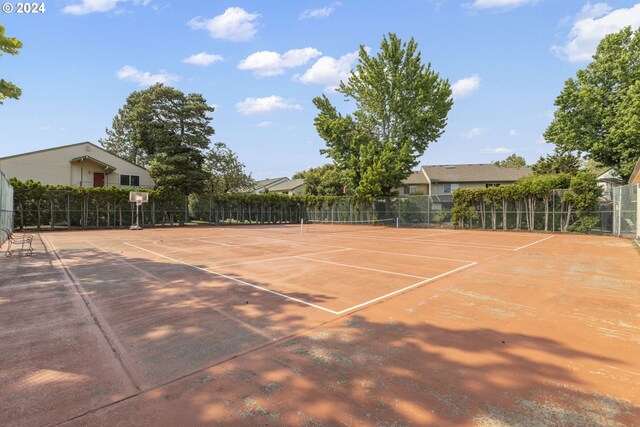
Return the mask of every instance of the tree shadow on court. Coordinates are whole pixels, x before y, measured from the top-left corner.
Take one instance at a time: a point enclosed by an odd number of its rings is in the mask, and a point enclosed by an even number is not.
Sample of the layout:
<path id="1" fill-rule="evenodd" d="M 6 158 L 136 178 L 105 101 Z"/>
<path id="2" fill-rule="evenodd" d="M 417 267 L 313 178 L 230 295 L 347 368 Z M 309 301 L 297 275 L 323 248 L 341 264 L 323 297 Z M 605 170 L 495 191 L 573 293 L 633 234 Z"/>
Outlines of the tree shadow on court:
<path id="1" fill-rule="evenodd" d="M 338 318 L 304 305 L 185 265 L 109 253 L 94 248 L 58 250 L 73 277 L 129 354 L 128 370 L 144 391 L 139 396 L 94 412 L 77 420 L 78 424 L 112 425 L 114 418 L 128 425 L 368 425 L 383 426 L 468 424 L 487 425 L 629 425 L 640 418 L 640 406 L 604 394 L 582 390 L 589 387 L 573 371 L 593 363 L 616 364 L 620 361 L 599 355 L 596 349 L 590 352 L 580 351 L 562 342 L 530 334 L 506 332 L 486 327 L 446 327 L 414 318 L 403 320 L 403 309 L 397 310 L 397 318 L 380 316 L 375 308 Z M 302 293 L 288 295 L 319 305 L 331 301 L 331 296 Z M 251 278 L 232 277 L 270 289 L 274 284 L 254 282 Z"/>
<path id="2" fill-rule="evenodd" d="M 365 315 L 353 315 L 199 374 L 180 385 L 164 388 L 171 398 L 192 406 L 188 413 L 200 414 L 201 420 L 214 418 L 226 425 L 264 425 L 277 421 L 285 425 L 373 425 L 380 426 L 465 424 L 493 425 L 629 425 L 640 417 L 640 406 L 603 394 L 580 390 L 586 385 L 573 374 L 571 365 L 592 362 L 611 364 L 617 360 L 577 350 L 557 341 L 525 334 L 507 333 L 488 328 L 451 329 L 426 323 L 415 325 L 394 321 L 379 322 L 368 320 Z M 223 396 L 211 395 L 212 390 L 224 390 Z M 212 383 L 198 391 L 202 380 Z"/>

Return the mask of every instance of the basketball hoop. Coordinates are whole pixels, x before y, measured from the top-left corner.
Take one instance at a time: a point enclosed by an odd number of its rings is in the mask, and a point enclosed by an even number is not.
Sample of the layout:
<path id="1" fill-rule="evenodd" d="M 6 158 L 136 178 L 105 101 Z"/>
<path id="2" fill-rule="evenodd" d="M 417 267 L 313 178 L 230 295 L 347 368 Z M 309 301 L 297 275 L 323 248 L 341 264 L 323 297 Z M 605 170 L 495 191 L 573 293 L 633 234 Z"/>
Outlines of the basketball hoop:
<path id="1" fill-rule="evenodd" d="M 129 195 L 129 200 L 131 203 L 135 203 L 136 207 L 136 223 L 129 228 L 132 230 L 141 230 L 142 226 L 140 225 L 139 216 L 139 209 L 143 204 L 148 202 L 148 192 L 135 192 L 131 191 Z"/>

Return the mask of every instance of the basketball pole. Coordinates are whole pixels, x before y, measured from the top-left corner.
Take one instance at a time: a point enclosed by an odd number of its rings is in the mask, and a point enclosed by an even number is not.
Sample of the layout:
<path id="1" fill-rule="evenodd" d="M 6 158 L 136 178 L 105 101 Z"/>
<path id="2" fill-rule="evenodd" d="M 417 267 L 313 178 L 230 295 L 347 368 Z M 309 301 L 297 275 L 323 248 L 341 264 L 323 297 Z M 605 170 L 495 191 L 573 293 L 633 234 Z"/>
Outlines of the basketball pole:
<path id="1" fill-rule="evenodd" d="M 141 201 L 137 200 L 136 201 L 136 223 L 130 227 L 130 230 L 140 230 L 142 229 L 139 224 L 139 208 L 141 204 Z"/>

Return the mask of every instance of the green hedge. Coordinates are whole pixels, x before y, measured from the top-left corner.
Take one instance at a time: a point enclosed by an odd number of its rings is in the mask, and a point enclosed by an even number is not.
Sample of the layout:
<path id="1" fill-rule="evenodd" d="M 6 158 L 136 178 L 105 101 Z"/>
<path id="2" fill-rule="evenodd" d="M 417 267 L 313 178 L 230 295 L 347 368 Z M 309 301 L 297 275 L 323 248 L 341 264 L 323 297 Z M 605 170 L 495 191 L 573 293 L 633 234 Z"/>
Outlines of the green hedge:
<path id="1" fill-rule="evenodd" d="M 550 230 L 551 208 L 561 213 L 558 228 L 562 231 L 590 232 L 597 223 L 598 199 L 603 192 L 597 184 L 595 175 L 588 172 L 579 172 L 573 176 L 566 174 L 536 175 L 524 178 L 511 185 L 474 189 L 457 189 L 453 195 L 454 206 L 452 211 L 454 224 L 461 228 L 469 227 L 497 229 L 499 224 L 503 230 L 509 229 Z"/>

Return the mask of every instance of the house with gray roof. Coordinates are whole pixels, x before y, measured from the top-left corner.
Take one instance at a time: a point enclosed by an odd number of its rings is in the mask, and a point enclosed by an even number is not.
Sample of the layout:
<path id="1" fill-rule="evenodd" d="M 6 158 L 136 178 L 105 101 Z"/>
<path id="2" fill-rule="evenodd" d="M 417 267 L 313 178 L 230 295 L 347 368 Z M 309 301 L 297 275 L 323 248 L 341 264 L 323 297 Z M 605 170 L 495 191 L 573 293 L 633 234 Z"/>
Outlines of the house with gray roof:
<path id="1" fill-rule="evenodd" d="M 49 185 L 63 185 L 85 187 L 106 187 L 113 186 L 129 188 L 154 188 L 154 182 L 145 168 L 130 162 L 90 142 L 83 142 L 3 157 L 0 158 L 0 168 L 8 178 L 14 177 L 23 181 L 30 179 Z"/>
<path id="2" fill-rule="evenodd" d="M 426 176 L 422 170 L 414 172 L 410 175 L 406 179 L 402 181 L 403 187 L 399 189 L 399 193 L 401 196 L 418 195 L 427 195 L 429 191 L 429 182 Z"/>
<path id="3" fill-rule="evenodd" d="M 477 188 L 484 188 L 515 183 L 517 180 L 533 174 L 533 170 L 528 167 L 514 168 L 502 167 L 492 164 L 455 164 L 451 165 L 430 165 L 422 166 L 420 170 L 410 175 L 403 183 L 403 187 L 400 192 L 400 196 L 420 193 L 432 196 L 434 203 L 448 205 L 452 203 L 452 194 L 456 189 Z"/>
<path id="4" fill-rule="evenodd" d="M 248 192 L 258 193 L 256 194 L 263 193 L 266 191 L 271 191 L 271 188 L 279 184 L 290 180 L 286 177 L 280 177 L 278 178 L 271 178 L 257 181 L 255 186 Z"/>
<path id="5" fill-rule="evenodd" d="M 625 184 L 625 181 L 612 169 L 610 169 L 599 175 L 596 179 L 596 183 L 602 188 L 603 192 L 602 197 L 606 200 L 612 200 L 613 196 L 613 188 L 621 186 Z"/>
<path id="6" fill-rule="evenodd" d="M 269 192 L 275 193 L 279 193 L 291 195 L 298 195 L 303 193 L 304 185 L 304 179 L 293 179 L 287 181 L 281 182 L 269 188 Z"/>

